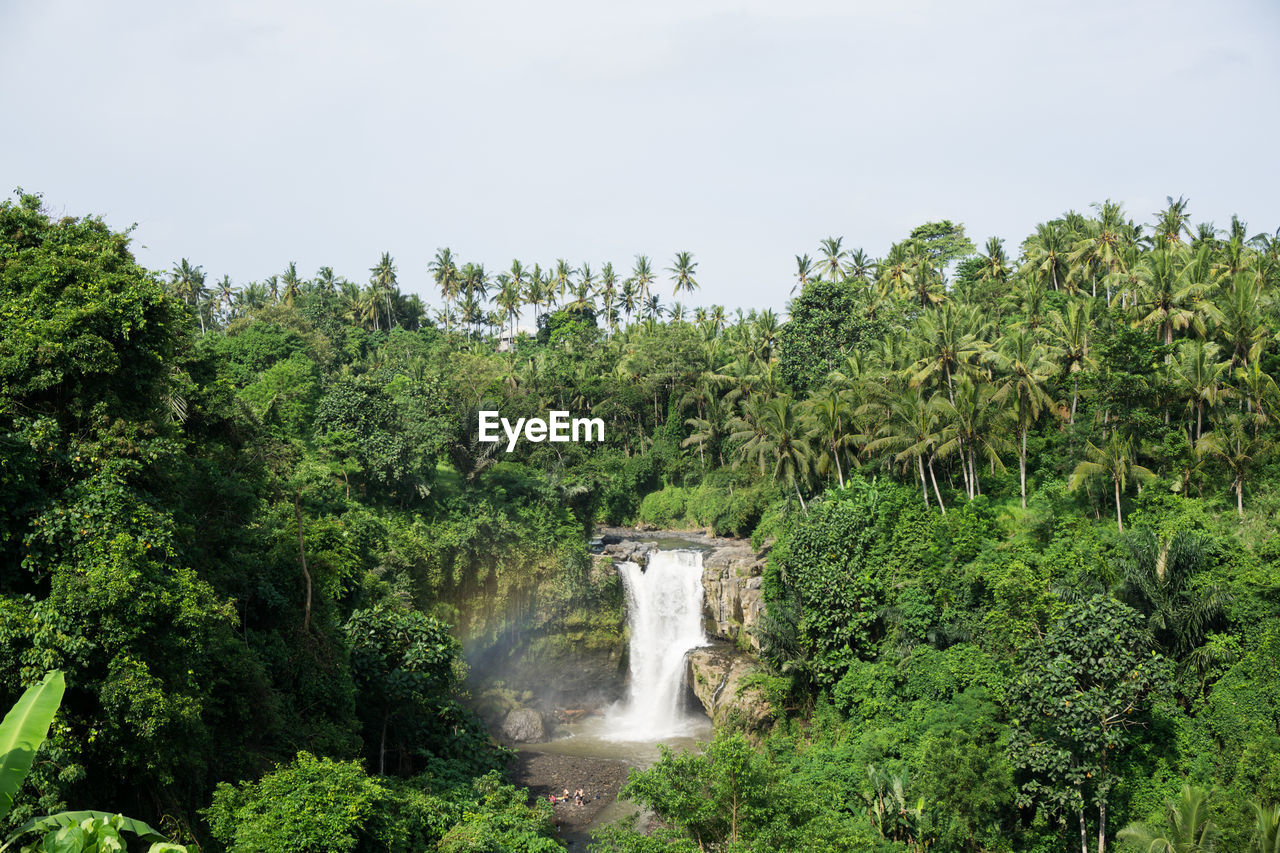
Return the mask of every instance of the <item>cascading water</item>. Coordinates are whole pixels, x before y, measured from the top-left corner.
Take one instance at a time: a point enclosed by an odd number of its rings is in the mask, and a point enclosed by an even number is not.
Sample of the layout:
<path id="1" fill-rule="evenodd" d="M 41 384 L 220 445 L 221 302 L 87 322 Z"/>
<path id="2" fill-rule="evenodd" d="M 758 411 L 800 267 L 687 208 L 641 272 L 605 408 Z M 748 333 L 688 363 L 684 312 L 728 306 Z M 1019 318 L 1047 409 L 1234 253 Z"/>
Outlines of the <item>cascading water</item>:
<path id="1" fill-rule="evenodd" d="M 627 701 L 607 714 L 606 739 L 621 741 L 651 741 L 690 734 L 700 721 L 685 710 L 686 652 L 708 643 L 702 628 L 702 552 L 690 550 L 651 551 L 645 571 L 633 562 L 622 562 L 619 567 L 628 596 L 628 609 L 631 632 L 629 651 L 630 667 L 630 688 Z"/>

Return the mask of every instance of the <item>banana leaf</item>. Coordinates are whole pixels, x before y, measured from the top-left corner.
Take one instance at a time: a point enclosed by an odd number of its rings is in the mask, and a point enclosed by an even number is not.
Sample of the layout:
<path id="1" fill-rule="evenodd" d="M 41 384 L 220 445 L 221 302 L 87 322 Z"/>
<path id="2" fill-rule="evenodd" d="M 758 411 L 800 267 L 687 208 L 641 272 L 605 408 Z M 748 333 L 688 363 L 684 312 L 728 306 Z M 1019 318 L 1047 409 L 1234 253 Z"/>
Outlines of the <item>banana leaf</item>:
<path id="1" fill-rule="evenodd" d="M 45 739 L 62 699 L 65 688 L 63 672 L 53 670 L 42 681 L 28 689 L 0 723 L 0 821 L 8 814 L 19 789 L 30 769 L 37 751 Z"/>

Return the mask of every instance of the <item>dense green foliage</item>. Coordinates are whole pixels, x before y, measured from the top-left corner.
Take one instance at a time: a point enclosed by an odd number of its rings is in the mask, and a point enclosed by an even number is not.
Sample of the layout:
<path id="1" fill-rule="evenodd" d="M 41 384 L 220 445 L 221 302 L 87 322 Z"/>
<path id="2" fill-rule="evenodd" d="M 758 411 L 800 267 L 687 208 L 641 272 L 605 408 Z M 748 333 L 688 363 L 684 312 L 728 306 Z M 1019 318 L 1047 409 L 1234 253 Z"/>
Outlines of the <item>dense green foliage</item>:
<path id="1" fill-rule="evenodd" d="M 1185 804 L 1223 850 L 1259 843 L 1280 792 L 1280 584 L 1270 519 L 1280 512 L 1275 448 L 1280 437 L 1280 237 L 1190 225 L 1181 198 L 1142 227 L 1111 202 L 1039 225 L 1013 258 L 995 238 L 978 253 L 957 223 L 925 223 L 877 260 L 830 237 L 816 261 L 801 255 L 790 316 L 662 304 L 651 260 L 639 255 L 631 271 L 514 264 L 497 276 L 442 249 L 429 270 L 444 302 L 434 323 L 420 298 L 400 293 L 394 259 L 384 253 L 363 288 L 324 269 L 306 281 L 293 266 L 259 284 L 206 286 L 203 269 L 184 260 L 164 279 L 135 265 L 127 241 L 95 219 L 52 221 L 31 196 L 0 206 L 0 701 L 56 668 L 67 672 L 67 701 L 8 822 L 61 808 L 110 804 L 211 849 L 548 849 L 544 816 L 492 773 L 503 761 L 465 706 L 462 647 L 474 665 L 524 673 L 492 696 L 510 696 L 618 642 L 621 599 L 616 577 L 590 569 L 584 537 L 597 522 L 704 528 L 771 546 L 758 627 L 772 730 L 722 733 L 703 755 L 669 755 L 628 786 L 663 825 L 649 838 L 618 827 L 600 842 L 610 849 L 1047 851 L 1158 837 L 1184 791 L 1215 791 Z M 476 413 L 488 408 L 512 420 L 560 409 L 604 420 L 603 444 L 482 443 Z M 696 289 L 694 257 L 682 252 L 665 271 L 677 295 Z M 515 334 L 521 310 L 533 311 L 537 335 Z"/>

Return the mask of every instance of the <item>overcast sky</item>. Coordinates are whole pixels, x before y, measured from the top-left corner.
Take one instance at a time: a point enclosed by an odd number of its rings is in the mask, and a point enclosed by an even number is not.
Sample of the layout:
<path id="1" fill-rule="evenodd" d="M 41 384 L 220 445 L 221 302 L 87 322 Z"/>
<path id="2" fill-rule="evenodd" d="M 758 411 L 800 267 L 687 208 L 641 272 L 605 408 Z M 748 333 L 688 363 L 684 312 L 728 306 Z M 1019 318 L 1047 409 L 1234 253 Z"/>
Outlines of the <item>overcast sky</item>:
<path id="1" fill-rule="evenodd" d="M 1226 224 L 1237 211 L 1255 232 L 1280 227 L 1280 5 L 1269 0 L 1008 2 L 795 0 L 789 2 L 544 0 L 536 3 L 320 2 L 0 2 L 0 190 L 39 191 L 56 214 L 100 214 L 115 228 L 137 222 L 136 249 L 144 265 L 165 270 L 182 256 L 240 284 L 280 271 L 292 259 L 307 276 L 324 264 L 361 283 L 383 250 L 395 256 L 402 288 L 438 300 L 425 269 L 439 246 L 497 272 L 514 258 L 548 265 L 559 257 L 628 269 L 636 253 L 650 254 L 661 269 L 681 249 L 695 253 L 701 291 L 686 303 L 782 308 L 794 279 L 795 257 L 831 234 L 876 256 L 922 221 L 961 220 L 975 242 L 1004 236 L 1013 251 L 1036 223 L 1108 198 L 1123 202 L 1131 217 L 1147 222 L 1169 195 L 1189 197 L 1193 221 Z"/>

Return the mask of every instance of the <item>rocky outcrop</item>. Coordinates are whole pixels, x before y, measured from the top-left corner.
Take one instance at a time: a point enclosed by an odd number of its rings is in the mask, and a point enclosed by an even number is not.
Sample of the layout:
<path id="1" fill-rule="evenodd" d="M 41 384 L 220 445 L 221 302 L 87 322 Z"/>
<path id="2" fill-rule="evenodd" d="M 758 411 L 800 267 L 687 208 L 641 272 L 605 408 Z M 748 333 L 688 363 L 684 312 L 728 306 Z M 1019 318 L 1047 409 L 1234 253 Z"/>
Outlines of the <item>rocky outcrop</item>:
<path id="1" fill-rule="evenodd" d="M 718 540 L 721 544 L 703 558 L 704 613 L 707 633 L 759 651 L 759 641 L 752 630 L 764 608 L 761 589 L 764 558 L 745 541 L 729 540 Z"/>
<path id="2" fill-rule="evenodd" d="M 545 740 L 547 735 L 545 724 L 541 713 L 533 708 L 520 708 L 510 711 L 503 722 L 502 731 L 505 738 L 516 743 L 531 743 Z"/>
<path id="3" fill-rule="evenodd" d="M 712 646 L 694 650 L 688 654 L 689 682 L 695 694 L 717 727 L 732 718 L 751 728 L 757 727 L 772 716 L 772 708 L 759 688 L 744 687 L 743 680 L 759 666 L 755 658 L 726 644 L 719 643 Z"/>

